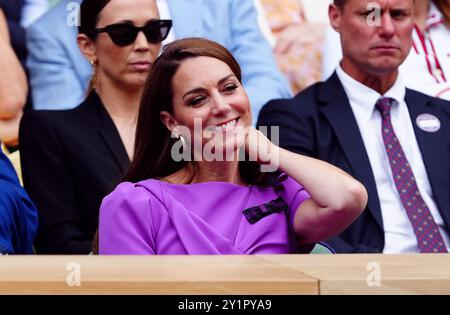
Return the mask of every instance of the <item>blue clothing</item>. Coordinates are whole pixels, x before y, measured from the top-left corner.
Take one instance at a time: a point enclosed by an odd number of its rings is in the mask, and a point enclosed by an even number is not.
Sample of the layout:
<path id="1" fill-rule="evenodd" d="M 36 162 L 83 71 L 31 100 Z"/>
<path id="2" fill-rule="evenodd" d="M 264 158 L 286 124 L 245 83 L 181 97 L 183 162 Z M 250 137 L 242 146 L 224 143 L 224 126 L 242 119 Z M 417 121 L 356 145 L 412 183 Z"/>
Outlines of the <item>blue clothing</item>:
<path id="1" fill-rule="evenodd" d="M 277 68 L 271 48 L 260 31 L 257 21 L 257 14 L 252 0 L 223 0 L 219 1 L 193 0 L 168 0 L 169 7 L 176 39 L 191 37 L 204 37 L 217 42 L 223 45 L 232 52 L 242 68 L 244 86 L 249 96 L 253 111 L 253 116 L 257 118 L 260 108 L 269 100 L 277 98 L 290 97 L 291 93 L 287 81 Z M 66 109 L 75 107 L 85 98 L 91 74 L 91 66 L 80 52 L 76 42 L 77 28 L 68 26 L 66 19 L 69 13 L 67 4 L 74 0 L 63 0 L 27 29 L 27 43 L 29 51 L 28 66 L 30 72 L 34 109 Z"/>
<path id="2" fill-rule="evenodd" d="M 32 254 L 33 250 L 32 245 L 37 231 L 38 219 L 37 210 L 25 191 L 21 186 L 12 165 L 6 156 L 0 150 L 0 254 Z"/>

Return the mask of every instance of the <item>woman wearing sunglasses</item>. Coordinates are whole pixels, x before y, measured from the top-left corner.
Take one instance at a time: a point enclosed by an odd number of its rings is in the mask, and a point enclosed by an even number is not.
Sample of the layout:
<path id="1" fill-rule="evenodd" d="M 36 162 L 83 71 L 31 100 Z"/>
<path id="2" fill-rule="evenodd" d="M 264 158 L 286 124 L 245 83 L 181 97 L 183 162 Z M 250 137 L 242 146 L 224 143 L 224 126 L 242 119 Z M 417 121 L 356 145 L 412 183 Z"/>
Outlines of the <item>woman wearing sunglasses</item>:
<path id="1" fill-rule="evenodd" d="M 135 124 L 143 85 L 154 60 L 158 56 L 162 42 L 166 37 L 171 27 L 171 21 L 160 20 L 155 0 L 86 0 L 81 4 L 79 34 L 77 39 L 80 50 L 93 66 L 94 75 L 85 101 L 75 109 L 64 111 L 38 111 L 27 113 L 22 122 L 20 132 L 24 184 L 39 211 L 39 228 L 35 246 L 38 253 L 57 254 L 87 254 L 91 251 L 93 238 L 98 224 L 98 210 L 102 199 L 113 187 L 115 181 L 128 165 L 133 155 Z M 54 66 L 56 72 L 65 64 L 59 64 Z"/>
<path id="2" fill-rule="evenodd" d="M 297 253 L 303 250 L 310 250 L 312 244 L 337 234 L 348 226 L 363 210 L 367 201 L 367 193 L 362 185 L 344 172 L 324 162 L 284 150 L 272 143 L 261 133 L 251 127 L 252 117 L 248 96 L 242 86 L 241 69 L 233 57 L 223 46 L 205 39 L 194 38 L 175 41 L 166 47 L 151 69 L 142 99 L 136 131 L 135 157 L 124 177 L 125 181 L 104 199 L 100 211 L 99 254 L 278 254 Z M 238 159 L 240 149 L 247 157 Z M 278 170 L 285 174 L 262 173 Z"/>

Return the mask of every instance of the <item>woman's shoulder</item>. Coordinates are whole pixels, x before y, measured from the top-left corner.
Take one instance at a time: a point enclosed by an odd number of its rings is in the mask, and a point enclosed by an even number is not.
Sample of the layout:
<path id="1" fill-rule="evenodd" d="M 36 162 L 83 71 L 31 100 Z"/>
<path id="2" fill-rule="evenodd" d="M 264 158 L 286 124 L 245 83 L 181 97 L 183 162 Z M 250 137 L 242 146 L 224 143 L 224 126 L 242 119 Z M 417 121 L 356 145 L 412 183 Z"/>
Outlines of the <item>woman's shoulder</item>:
<path id="1" fill-rule="evenodd" d="M 65 118 L 65 116 L 69 116 L 66 114 L 73 111 L 73 109 L 69 110 L 30 110 L 25 112 L 23 116 L 24 121 L 38 122 L 42 122 L 43 121 L 47 123 L 51 123 L 53 121 L 59 121 L 60 118 Z"/>
<path id="2" fill-rule="evenodd" d="M 104 218 L 120 216 L 123 219 L 132 217 L 147 218 L 152 208 L 157 209 L 161 203 L 161 195 L 158 191 L 157 183 L 152 180 L 147 180 L 145 181 L 136 183 L 126 182 L 121 183 L 109 194 L 103 199 L 100 209 L 100 216 Z"/>
<path id="3" fill-rule="evenodd" d="M 32 110 L 24 112 L 23 120 L 23 124 L 30 125 L 43 124 L 57 128 L 60 127 L 66 129 L 68 125 L 74 124 L 79 125 L 81 124 L 86 125 L 86 121 L 98 111 L 100 99 L 95 93 L 94 95 L 90 95 L 79 105 L 72 109 L 56 110 Z"/>
<path id="4" fill-rule="evenodd" d="M 136 205 L 144 203 L 148 203 L 151 199 L 161 199 L 161 188 L 158 180 L 151 179 L 146 180 L 135 183 L 129 182 L 123 182 L 118 185 L 110 194 L 105 197 L 103 202 L 127 204 Z"/>
<path id="5" fill-rule="evenodd" d="M 37 126 L 43 126 L 50 127 L 53 129 L 66 129 L 70 126 L 74 124 L 80 125 L 79 120 L 77 116 L 78 108 L 67 110 L 32 110 L 25 112 L 21 124 L 24 129 L 33 128 Z"/>
<path id="6" fill-rule="evenodd" d="M 113 193 L 120 195 L 124 195 L 126 196 L 130 194 L 153 194 L 157 193 L 160 188 L 160 181 L 153 179 L 143 180 L 135 183 L 133 182 L 122 182 L 115 187 Z"/>

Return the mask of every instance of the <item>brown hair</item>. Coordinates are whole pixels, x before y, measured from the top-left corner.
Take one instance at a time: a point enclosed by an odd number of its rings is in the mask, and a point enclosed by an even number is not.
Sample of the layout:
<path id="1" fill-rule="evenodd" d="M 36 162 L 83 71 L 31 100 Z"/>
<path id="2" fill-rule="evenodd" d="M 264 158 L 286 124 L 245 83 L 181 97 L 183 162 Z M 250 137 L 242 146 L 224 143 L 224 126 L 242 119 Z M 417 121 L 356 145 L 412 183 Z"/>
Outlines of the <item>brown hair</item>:
<path id="1" fill-rule="evenodd" d="M 449 28 L 450 26 L 450 0 L 433 0 L 433 1 L 443 15 L 446 23 Z"/>
<path id="2" fill-rule="evenodd" d="M 347 1 L 348 0 L 334 0 L 333 3 L 342 11 Z"/>
<path id="3" fill-rule="evenodd" d="M 122 180 L 136 182 L 151 178 L 162 178 L 170 175 L 187 166 L 191 176 L 186 183 L 191 182 L 195 174 L 195 164 L 186 161 L 176 162 L 171 158 L 171 149 L 175 140 L 171 138 L 171 133 L 160 120 L 160 114 L 163 110 L 173 114 L 173 107 L 172 103 L 173 93 L 172 79 L 185 59 L 203 56 L 215 58 L 227 64 L 240 82 L 242 81 L 241 70 L 236 60 L 226 48 L 210 40 L 198 38 L 188 38 L 175 41 L 164 47 L 163 52 L 154 63 L 149 73 L 142 96 L 136 130 L 135 148 L 133 160 Z M 249 184 L 261 184 L 262 178 L 258 163 L 245 161 L 239 164 L 240 175 Z"/>
<path id="4" fill-rule="evenodd" d="M 92 32 L 96 29 L 99 18 L 100 13 L 111 0 L 83 0 L 80 6 L 80 23 L 78 29 L 79 34 L 84 34 L 93 40 L 96 38 L 96 34 Z M 96 68 L 96 64 L 91 62 L 93 74 L 90 80 L 88 89 L 86 94 L 88 95 L 94 90 L 96 83 L 97 79 Z"/>

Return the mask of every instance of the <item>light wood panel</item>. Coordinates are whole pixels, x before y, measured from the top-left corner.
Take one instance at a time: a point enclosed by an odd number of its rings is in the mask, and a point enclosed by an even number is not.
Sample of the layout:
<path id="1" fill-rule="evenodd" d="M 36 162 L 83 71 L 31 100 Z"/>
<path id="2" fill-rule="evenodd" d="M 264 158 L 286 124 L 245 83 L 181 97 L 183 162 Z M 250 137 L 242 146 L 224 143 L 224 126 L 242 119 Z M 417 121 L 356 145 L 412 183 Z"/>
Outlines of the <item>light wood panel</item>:
<path id="1" fill-rule="evenodd" d="M 307 255 L 300 258 L 285 256 L 263 256 L 266 261 L 275 263 L 283 267 L 289 267 L 319 280 L 319 294 L 450 294 L 450 255 L 414 254 L 416 255 Z"/>
<path id="2" fill-rule="evenodd" d="M 253 294 L 318 294 L 318 281 L 290 268 L 285 268 L 255 256 L 94 256 L 45 256 L 23 257 L 0 257 L 0 294 Z M 67 278 L 71 284 L 76 284 L 76 270 L 79 266 L 80 274 L 80 286 L 68 286 Z"/>
<path id="3" fill-rule="evenodd" d="M 275 255 L 253 256 L 77 256 L 18 256 L 0 257 L 0 294 L 201 294 L 273 295 L 279 294 L 450 294 L 450 255 Z M 78 266 L 80 273 L 80 286 L 71 286 L 67 284 L 67 279 L 72 285 L 77 283 L 76 270 Z"/>

